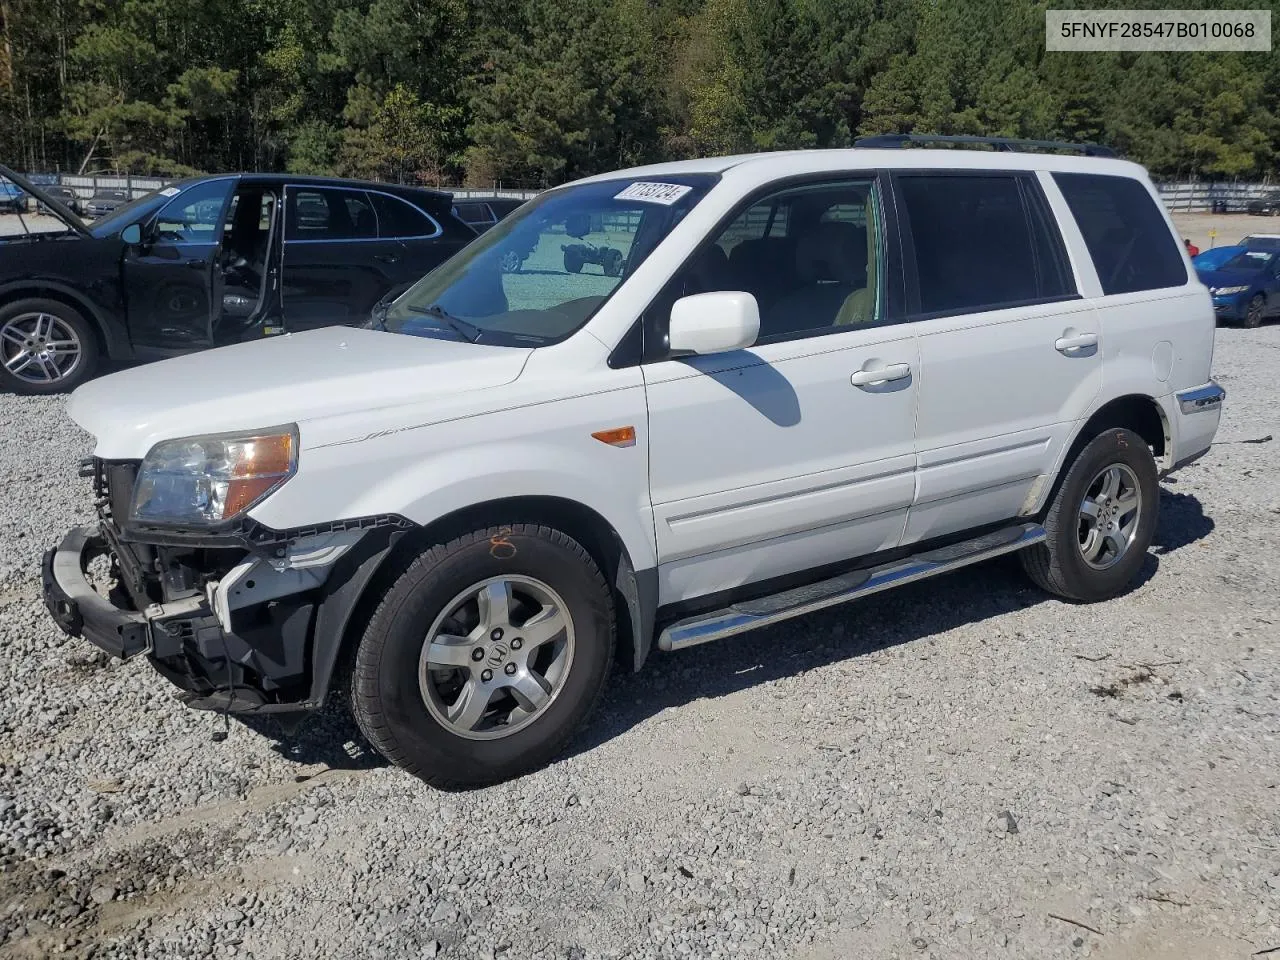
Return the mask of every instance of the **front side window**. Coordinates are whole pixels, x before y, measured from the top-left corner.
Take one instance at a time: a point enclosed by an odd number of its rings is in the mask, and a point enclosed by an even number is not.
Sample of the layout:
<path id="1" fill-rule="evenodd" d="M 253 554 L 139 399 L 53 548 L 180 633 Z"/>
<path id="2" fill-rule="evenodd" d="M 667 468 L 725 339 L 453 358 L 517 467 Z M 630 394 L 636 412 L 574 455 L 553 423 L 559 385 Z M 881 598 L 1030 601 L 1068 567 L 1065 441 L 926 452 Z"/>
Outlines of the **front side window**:
<path id="1" fill-rule="evenodd" d="M 1181 286 L 1188 281 L 1182 252 L 1155 201 L 1142 183 L 1132 178 L 1098 174 L 1053 173 L 1054 178 L 1078 224 L 1096 269 L 1104 294 L 1108 295 Z"/>
<path id="2" fill-rule="evenodd" d="M 884 322 L 883 236 L 877 181 L 869 177 L 804 185 L 779 191 L 751 204 L 688 262 L 675 281 L 675 297 L 715 291 L 745 291 L 754 295 L 762 318 L 757 343 L 768 343 Z"/>
<path id="3" fill-rule="evenodd" d="M 233 183 L 230 179 L 212 181 L 196 184 L 176 196 L 163 207 L 157 216 L 153 230 L 156 239 L 166 242 L 179 243 L 217 243 L 216 230 Z"/>
<path id="4" fill-rule="evenodd" d="M 1017 175 L 996 174 L 973 175 L 953 174 L 900 175 L 896 182 L 910 234 L 915 266 L 919 316 L 933 316 L 975 312 L 1066 297 L 1075 294 L 1058 233 L 1031 192 L 1032 184 Z"/>
<path id="5" fill-rule="evenodd" d="M 696 205 L 719 178 L 709 175 L 686 175 L 646 181 L 622 179 L 588 183 L 543 193 L 476 239 L 393 301 L 375 325 L 399 333 L 427 336 L 458 336 L 482 343 L 540 345 L 563 339 L 585 324 L 675 226 Z"/>
<path id="6" fill-rule="evenodd" d="M 378 235 L 378 219 L 369 195 L 361 190 L 300 187 L 289 191 L 286 240 L 297 241 L 325 241 L 359 239 L 375 239 Z"/>

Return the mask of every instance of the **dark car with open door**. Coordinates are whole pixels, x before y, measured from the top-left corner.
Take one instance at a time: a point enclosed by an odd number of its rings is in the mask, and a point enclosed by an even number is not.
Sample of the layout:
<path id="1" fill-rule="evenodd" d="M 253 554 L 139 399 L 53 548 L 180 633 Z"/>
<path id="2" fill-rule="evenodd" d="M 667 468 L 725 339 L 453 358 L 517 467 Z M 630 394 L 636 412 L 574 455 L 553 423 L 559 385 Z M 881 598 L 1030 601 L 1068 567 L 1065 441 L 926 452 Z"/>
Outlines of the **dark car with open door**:
<path id="1" fill-rule="evenodd" d="M 185 179 L 132 201 L 88 225 L 54 197 L 0 166 L 0 174 L 10 178 L 58 217 L 56 228 L 33 223 L 0 238 L 0 387 L 23 393 L 55 393 L 70 390 L 92 375 L 102 357 L 140 362 L 261 337 L 331 325 L 363 323 L 387 292 L 416 281 L 475 237 L 475 232 L 451 213 L 452 195 L 440 191 L 357 181 L 264 174 L 236 174 Z"/>

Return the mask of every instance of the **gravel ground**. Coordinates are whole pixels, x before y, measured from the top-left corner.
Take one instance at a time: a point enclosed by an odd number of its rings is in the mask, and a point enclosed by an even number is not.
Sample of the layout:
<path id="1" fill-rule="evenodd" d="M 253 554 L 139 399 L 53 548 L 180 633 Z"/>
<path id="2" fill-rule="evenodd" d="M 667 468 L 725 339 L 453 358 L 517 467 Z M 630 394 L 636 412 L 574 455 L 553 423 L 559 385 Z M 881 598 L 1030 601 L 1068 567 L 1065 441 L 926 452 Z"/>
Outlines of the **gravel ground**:
<path id="1" fill-rule="evenodd" d="M 63 417 L 61 399 L 0 398 L 0 683 L 0 955 L 22 958 L 399 958 L 900 957 L 1136 958 L 1144 960 L 1239 958 L 1280 946 L 1280 596 L 1280 441 L 1246 442 L 1279 433 L 1280 326 L 1219 332 L 1215 369 L 1230 393 L 1217 447 L 1164 485 L 1161 526 L 1139 586 L 1106 605 L 1075 606 L 1044 598 L 1007 559 L 709 647 L 654 657 L 641 676 L 616 676 L 601 712 L 568 757 L 519 781 L 473 793 L 437 793 L 369 756 L 337 710 L 292 730 L 231 722 L 225 742 L 213 740 L 224 720 L 176 706 L 164 681 L 142 663 L 116 664 L 55 632 L 38 602 L 38 556 L 67 526 L 90 519 L 88 489 L 74 474 L 88 441 Z"/>

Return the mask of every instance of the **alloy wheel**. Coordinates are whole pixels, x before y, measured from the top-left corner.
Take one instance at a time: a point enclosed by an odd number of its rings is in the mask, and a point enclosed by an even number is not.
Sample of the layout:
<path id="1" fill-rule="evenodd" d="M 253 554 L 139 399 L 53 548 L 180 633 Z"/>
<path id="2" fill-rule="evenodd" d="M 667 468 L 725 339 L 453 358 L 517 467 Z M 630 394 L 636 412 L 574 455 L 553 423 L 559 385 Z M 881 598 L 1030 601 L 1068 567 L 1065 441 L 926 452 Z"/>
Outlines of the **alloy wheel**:
<path id="1" fill-rule="evenodd" d="M 512 575 L 487 579 L 464 590 L 450 601 L 428 630 L 419 659 L 419 687 L 423 702 L 434 718 L 456 735 L 470 739 L 496 739 L 513 734 L 543 714 L 561 693 L 573 662 L 575 644 L 573 625 L 563 600 L 550 586 L 532 577 Z"/>
<path id="2" fill-rule="evenodd" d="M 81 363 L 83 350 L 79 335 L 66 321 L 50 312 L 21 313 L 7 321 L 0 329 L 0 359 L 8 373 L 28 383 L 42 385 L 56 383 L 70 376 Z"/>
<path id="3" fill-rule="evenodd" d="M 1126 555 L 1137 534 L 1141 513 L 1142 495 L 1137 476 L 1128 465 L 1117 463 L 1103 468 L 1088 485 L 1079 510 L 1078 539 L 1080 551 L 1085 562 L 1094 569 L 1103 570 L 1112 567 Z"/>

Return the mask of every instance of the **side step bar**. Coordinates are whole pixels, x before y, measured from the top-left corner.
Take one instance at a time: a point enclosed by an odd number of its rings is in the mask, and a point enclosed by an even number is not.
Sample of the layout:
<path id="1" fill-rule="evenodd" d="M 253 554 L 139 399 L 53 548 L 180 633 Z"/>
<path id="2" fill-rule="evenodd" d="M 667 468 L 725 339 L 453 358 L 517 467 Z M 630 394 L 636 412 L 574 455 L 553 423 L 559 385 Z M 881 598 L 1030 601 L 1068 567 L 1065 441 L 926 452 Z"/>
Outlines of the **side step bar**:
<path id="1" fill-rule="evenodd" d="M 724 609 L 694 616 L 669 625 L 659 635 L 658 646 L 662 651 L 672 651 L 731 636 L 806 614 L 908 583 L 945 573 L 1042 542 L 1047 537 L 1043 527 L 1034 523 L 1025 523 L 873 568 L 853 572 L 763 598 L 734 604 Z"/>

